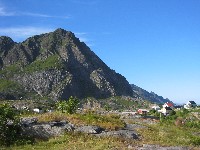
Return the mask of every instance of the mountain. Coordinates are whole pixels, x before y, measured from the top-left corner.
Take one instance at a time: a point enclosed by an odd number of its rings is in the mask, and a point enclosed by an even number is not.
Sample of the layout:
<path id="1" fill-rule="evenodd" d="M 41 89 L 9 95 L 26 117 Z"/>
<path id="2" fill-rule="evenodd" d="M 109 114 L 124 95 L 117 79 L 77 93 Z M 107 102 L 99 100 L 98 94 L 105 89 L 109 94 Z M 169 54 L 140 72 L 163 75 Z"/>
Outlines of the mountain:
<path id="1" fill-rule="evenodd" d="M 55 100 L 60 99 L 66 99 L 70 96 L 75 96 L 79 98 L 91 97 L 100 98 L 106 98 L 112 96 L 133 96 L 133 90 L 125 78 L 121 75 L 110 69 L 86 44 L 82 42 L 71 32 L 59 28 L 53 32 L 52 32 L 31 37 L 20 43 L 14 42 L 11 38 L 4 36 L 0 36 L 0 99 L 32 99 L 39 98 L 46 99 L 50 98 Z"/>
<path id="2" fill-rule="evenodd" d="M 153 92 L 149 93 L 149 92 L 133 84 L 131 84 L 132 89 L 135 94 L 137 94 L 134 96 L 140 99 L 146 100 L 157 103 L 161 103 L 162 104 L 168 102 L 172 102 L 167 98 L 165 99 L 161 96 L 159 96 Z"/>

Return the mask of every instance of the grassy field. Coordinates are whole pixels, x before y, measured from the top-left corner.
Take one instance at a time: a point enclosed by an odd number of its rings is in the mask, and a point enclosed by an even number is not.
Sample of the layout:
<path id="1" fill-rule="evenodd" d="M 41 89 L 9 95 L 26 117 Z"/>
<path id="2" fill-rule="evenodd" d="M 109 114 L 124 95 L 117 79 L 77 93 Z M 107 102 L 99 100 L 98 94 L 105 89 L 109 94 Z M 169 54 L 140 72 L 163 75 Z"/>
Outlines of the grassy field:
<path id="1" fill-rule="evenodd" d="M 188 128 L 178 127 L 171 125 L 152 125 L 147 128 L 138 130 L 138 132 L 142 137 L 142 142 L 148 144 L 156 144 L 166 146 L 181 146 L 198 147 L 200 144 L 200 136 L 196 136 L 194 133 L 199 131 L 196 129 L 190 129 Z"/>
<path id="2" fill-rule="evenodd" d="M 72 133 L 68 133 L 63 136 L 55 138 L 53 138 L 48 141 L 40 141 L 33 145 L 15 146 L 6 149 L 10 150 L 28 150 L 33 149 L 42 150 L 46 149 L 51 150 L 55 150 L 59 149 L 60 150 L 121 150 L 128 149 L 128 142 L 127 142 L 123 139 L 107 137 L 98 137 L 90 135 L 75 133 L 77 134 Z M 135 145 L 134 142 L 135 141 L 132 141 L 132 145 Z"/>

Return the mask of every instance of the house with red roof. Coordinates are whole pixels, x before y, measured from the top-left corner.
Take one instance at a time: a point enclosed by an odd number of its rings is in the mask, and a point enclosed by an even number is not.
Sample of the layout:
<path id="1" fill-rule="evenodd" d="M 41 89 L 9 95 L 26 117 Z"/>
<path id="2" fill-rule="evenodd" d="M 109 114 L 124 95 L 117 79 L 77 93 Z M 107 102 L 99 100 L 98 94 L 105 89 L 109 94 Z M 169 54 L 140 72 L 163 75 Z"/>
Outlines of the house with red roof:
<path id="1" fill-rule="evenodd" d="M 146 109 L 138 109 L 137 113 L 138 111 L 138 114 L 143 115 L 148 115 L 146 114 L 150 111 Z"/>
<path id="2" fill-rule="evenodd" d="M 167 102 L 163 105 L 163 108 L 167 107 L 174 108 L 174 107 L 173 103 Z"/>

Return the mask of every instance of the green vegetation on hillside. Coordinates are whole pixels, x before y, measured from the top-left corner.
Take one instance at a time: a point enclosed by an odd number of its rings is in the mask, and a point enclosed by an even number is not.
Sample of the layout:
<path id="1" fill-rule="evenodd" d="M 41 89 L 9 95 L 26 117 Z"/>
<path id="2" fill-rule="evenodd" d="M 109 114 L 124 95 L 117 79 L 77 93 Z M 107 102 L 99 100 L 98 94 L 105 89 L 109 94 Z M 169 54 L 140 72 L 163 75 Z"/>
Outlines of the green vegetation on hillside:
<path id="1" fill-rule="evenodd" d="M 30 64 L 26 66 L 23 69 L 22 67 L 20 63 L 21 62 L 11 65 L 10 65 L 1 70 L 0 69 L 0 74 L 4 77 L 9 78 L 13 77 L 15 74 L 19 74 L 24 72 L 31 73 L 37 71 L 41 71 L 51 69 L 56 69 L 54 68 L 58 69 L 62 68 L 62 65 L 59 59 L 59 56 L 57 55 L 51 55 L 53 56 L 49 56 L 47 59 L 43 60 L 36 60 Z"/>
<path id="2" fill-rule="evenodd" d="M 51 69 L 60 69 L 62 66 L 58 55 L 51 55 L 53 56 L 49 56 L 47 59 L 43 60 L 37 60 L 32 63 L 24 68 L 24 71 L 30 73 L 37 71 L 41 71 Z"/>
<path id="3" fill-rule="evenodd" d="M 5 77 L 8 78 L 15 76 L 13 75 L 16 74 L 20 73 L 20 68 L 18 64 L 14 64 L 6 67 L 2 70 L 0 70 L 0 74 Z"/>
<path id="4" fill-rule="evenodd" d="M 130 110 L 135 111 L 140 108 L 148 108 L 150 103 L 149 101 L 142 100 L 138 100 L 128 97 L 118 96 L 114 96 L 116 97 L 113 97 L 105 99 L 98 99 L 98 103 L 101 103 L 101 106 L 104 108 L 109 110 L 111 107 L 113 110 L 117 110 L 121 111 L 126 110 Z"/>
<path id="5" fill-rule="evenodd" d="M 16 82 L 9 80 L 0 79 L 0 92 L 11 93 L 22 93 L 23 91 L 21 85 Z"/>

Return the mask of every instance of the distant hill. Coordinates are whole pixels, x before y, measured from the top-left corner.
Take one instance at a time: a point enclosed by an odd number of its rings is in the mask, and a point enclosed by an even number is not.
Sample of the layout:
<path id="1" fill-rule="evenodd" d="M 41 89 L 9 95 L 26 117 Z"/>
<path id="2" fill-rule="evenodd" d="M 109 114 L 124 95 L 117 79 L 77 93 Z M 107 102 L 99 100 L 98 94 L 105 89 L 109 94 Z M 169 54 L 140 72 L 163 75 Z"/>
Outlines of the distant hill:
<path id="1" fill-rule="evenodd" d="M 48 99 L 48 98 L 55 99 L 66 99 L 70 96 L 75 96 L 79 98 L 91 97 L 98 98 L 105 98 L 113 96 L 132 96 L 133 92 L 131 87 L 126 79 L 121 75 L 110 69 L 86 44 L 82 42 L 71 32 L 59 28 L 53 32 L 34 36 L 29 38 L 21 43 L 14 42 L 11 38 L 4 36 L 0 36 L 0 99 L 35 99 L 39 98 Z"/>
<path id="2" fill-rule="evenodd" d="M 171 102 L 167 97 L 166 99 L 161 96 L 159 96 L 153 92 L 149 93 L 149 92 L 133 84 L 131 84 L 132 89 L 135 94 L 134 93 L 134 97 L 136 97 L 140 99 L 146 100 L 157 103 L 161 103 L 162 104 L 167 102 Z"/>

